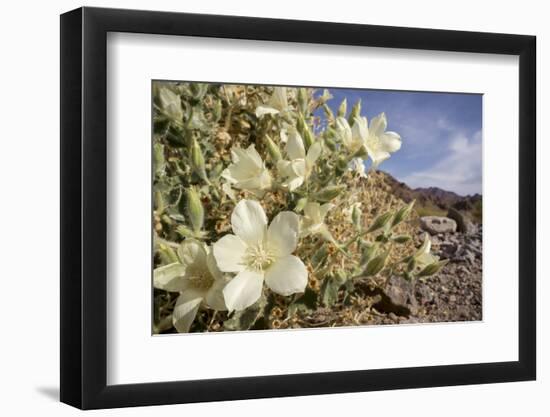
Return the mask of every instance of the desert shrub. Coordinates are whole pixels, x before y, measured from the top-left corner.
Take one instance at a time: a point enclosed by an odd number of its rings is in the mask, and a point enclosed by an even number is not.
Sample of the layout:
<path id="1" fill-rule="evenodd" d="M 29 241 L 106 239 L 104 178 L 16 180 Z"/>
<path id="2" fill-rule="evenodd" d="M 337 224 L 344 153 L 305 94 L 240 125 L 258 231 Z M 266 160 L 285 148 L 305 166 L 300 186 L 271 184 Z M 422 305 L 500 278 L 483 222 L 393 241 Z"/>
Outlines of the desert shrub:
<path id="1" fill-rule="evenodd" d="M 361 114 L 361 103 L 357 102 L 349 112 L 344 99 L 335 115 L 327 104 L 332 95 L 326 90 L 317 95 L 314 89 L 169 82 L 155 82 L 153 86 L 154 232 L 154 332 L 171 332 L 235 330 L 299 327 L 298 316 L 304 312 L 355 302 L 358 283 L 374 288 L 383 286 L 390 276 L 399 275 L 410 280 L 431 276 L 445 264 L 430 254 L 430 242 L 428 238 L 417 248 L 414 242 L 415 229 L 409 221 L 414 202 L 406 204 L 394 197 L 374 169 L 402 146 L 399 134 L 387 130 L 386 114 L 382 113 L 369 122 Z M 368 160 L 370 165 L 368 173 L 364 167 Z"/>

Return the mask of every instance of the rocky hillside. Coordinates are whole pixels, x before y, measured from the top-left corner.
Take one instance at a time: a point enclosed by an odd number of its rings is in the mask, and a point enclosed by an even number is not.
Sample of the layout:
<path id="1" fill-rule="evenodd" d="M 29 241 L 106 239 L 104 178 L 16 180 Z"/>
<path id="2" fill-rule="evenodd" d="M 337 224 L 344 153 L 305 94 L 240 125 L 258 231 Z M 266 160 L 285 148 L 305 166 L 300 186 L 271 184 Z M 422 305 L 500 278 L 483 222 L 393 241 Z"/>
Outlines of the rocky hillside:
<path id="1" fill-rule="evenodd" d="M 399 181 L 389 174 L 384 172 L 380 172 L 384 176 L 384 180 L 390 187 L 393 194 L 408 203 L 416 198 L 416 208 L 420 215 L 444 215 L 451 207 L 469 214 L 472 219 L 481 224 L 481 212 L 482 196 L 478 194 L 465 196 L 461 196 L 453 192 L 444 190 L 436 187 L 420 188 L 413 189 L 406 184 Z"/>

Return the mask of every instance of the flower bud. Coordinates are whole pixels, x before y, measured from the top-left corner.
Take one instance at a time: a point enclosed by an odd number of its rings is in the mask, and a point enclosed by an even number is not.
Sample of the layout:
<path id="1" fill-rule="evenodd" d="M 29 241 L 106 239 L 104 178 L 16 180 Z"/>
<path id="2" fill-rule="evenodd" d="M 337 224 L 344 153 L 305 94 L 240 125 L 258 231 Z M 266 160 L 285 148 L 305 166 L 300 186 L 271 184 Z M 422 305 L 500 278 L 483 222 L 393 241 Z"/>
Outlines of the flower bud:
<path id="1" fill-rule="evenodd" d="M 154 194 L 154 205 L 156 213 L 159 215 L 163 214 L 164 210 L 166 209 L 166 205 L 163 197 L 161 192 L 157 190 Z"/>
<path id="2" fill-rule="evenodd" d="M 165 115 L 172 119 L 176 120 L 181 122 L 183 117 L 183 110 L 181 102 L 180 96 L 175 93 L 171 90 L 165 87 L 159 89 L 158 98 L 159 103 Z"/>
<path id="3" fill-rule="evenodd" d="M 282 160 L 282 155 L 280 150 L 276 143 L 267 135 L 265 135 L 264 138 L 265 143 L 270 156 L 274 163 L 276 163 L 281 160 Z"/>
<path id="4" fill-rule="evenodd" d="M 323 106 L 322 106 L 325 113 L 326 118 L 330 121 L 334 120 L 334 115 L 332 111 L 328 105 L 327 104 L 323 104 Z"/>
<path id="5" fill-rule="evenodd" d="M 354 205 L 352 211 L 352 221 L 355 227 L 359 229 L 361 226 L 361 219 L 362 213 L 358 205 Z"/>
<path id="6" fill-rule="evenodd" d="M 218 121 L 221 119 L 222 113 L 222 102 L 221 100 L 217 100 L 216 102 L 215 100 L 214 106 L 212 111 L 213 113 L 213 120 L 217 122 Z"/>
<path id="7" fill-rule="evenodd" d="M 346 171 L 348 166 L 348 161 L 346 157 L 344 156 L 339 156 L 336 162 L 336 166 L 338 170 L 342 173 Z"/>
<path id="8" fill-rule="evenodd" d="M 393 216 L 393 211 L 389 211 L 377 217 L 373 223 L 367 231 L 369 233 L 385 227 L 389 222 Z"/>
<path id="9" fill-rule="evenodd" d="M 192 186 L 186 190 L 187 204 L 187 213 L 191 223 L 193 230 L 196 234 L 198 232 L 202 229 L 204 222 L 204 208 L 200 199 L 198 192 Z"/>
<path id="10" fill-rule="evenodd" d="M 345 116 L 347 112 L 347 100 L 345 97 L 344 99 L 341 103 L 338 109 L 337 116 L 340 117 L 345 117 Z"/>
<path id="11" fill-rule="evenodd" d="M 327 137 L 325 137 L 324 142 L 328 149 L 332 150 L 330 151 L 335 151 L 337 148 L 336 142 L 332 139 Z"/>
<path id="12" fill-rule="evenodd" d="M 411 240 L 411 237 L 407 235 L 400 235 L 393 237 L 392 240 L 397 243 L 402 244 L 407 242 Z"/>
<path id="13" fill-rule="evenodd" d="M 353 126 L 356 117 L 360 117 L 361 107 L 361 99 L 360 99 L 353 105 L 352 109 L 348 118 L 348 122 L 351 128 L 352 125 Z"/>
<path id="14" fill-rule="evenodd" d="M 299 212 L 301 212 L 307 204 L 308 200 L 306 197 L 302 197 L 304 198 L 300 198 L 296 204 L 294 211 Z"/>
<path id="15" fill-rule="evenodd" d="M 432 263 L 428 265 L 422 270 L 418 273 L 418 277 L 422 277 L 429 276 L 433 275 L 440 271 L 448 262 L 448 260 L 443 260 L 441 261 L 437 261 Z"/>
<path id="16" fill-rule="evenodd" d="M 191 146 L 191 165 L 193 169 L 197 174 L 200 178 L 208 182 L 208 179 L 206 173 L 205 166 L 205 162 L 203 154 L 199 144 L 197 140 L 193 138 Z"/>
<path id="17" fill-rule="evenodd" d="M 307 125 L 306 126 L 303 133 L 303 137 L 304 143 L 306 150 L 310 148 L 313 144 L 315 141 L 315 139 L 311 131 Z"/>
<path id="18" fill-rule="evenodd" d="M 395 216 L 392 222 L 392 227 L 393 227 L 400 223 L 408 217 L 415 203 L 414 199 L 410 204 L 401 208 L 397 211 Z"/>
<path id="19" fill-rule="evenodd" d="M 308 96 L 307 89 L 305 88 L 299 88 L 298 91 L 297 100 L 299 109 L 302 114 L 306 114 L 308 110 Z"/>
<path id="20" fill-rule="evenodd" d="M 337 197 L 340 193 L 346 189 L 346 185 L 329 185 L 322 190 L 316 193 L 314 197 L 318 201 L 323 202 L 327 202 Z"/>
<path id="21" fill-rule="evenodd" d="M 413 272 L 416 267 L 416 258 L 412 256 L 408 259 L 407 264 L 407 272 Z"/>

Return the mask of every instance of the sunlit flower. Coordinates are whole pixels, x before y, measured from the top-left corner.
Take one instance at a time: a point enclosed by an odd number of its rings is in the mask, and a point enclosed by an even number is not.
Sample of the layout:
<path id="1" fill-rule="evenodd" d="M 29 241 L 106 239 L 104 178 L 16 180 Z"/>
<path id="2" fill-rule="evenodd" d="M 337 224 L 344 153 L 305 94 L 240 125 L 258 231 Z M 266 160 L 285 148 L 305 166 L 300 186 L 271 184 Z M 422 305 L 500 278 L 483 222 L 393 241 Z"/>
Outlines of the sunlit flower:
<path id="1" fill-rule="evenodd" d="M 349 124 L 347 120 L 343 117 L 338 117 L 336 120 L 336 130 L 339 137 L 342 143 L 346 149 L 352 153 L 355 153 L 359 151 L 364 147 L 365 143 L 365 136 L 360 134 L 358 127 L 354 123 L 354 128 L 352 129 Z"/>
<path id="2" fill-rule="evenodd" d="M 234 234 L 225 235 L 213 245 L 213 253 L 220 271 L 236 273 L 235 277 L 226 285 L 223 291 L 225 302 L 230 311 L 245 309 L 256 302 L 261 296 L 264 280 L 266 284 L 273 292 L 285 296 L 304 291 L 307 284 L 307 271 L 305 266 L 299 258 L 291 254 L 296 248 L 298 239 L 299 227 L 299 219 L 295 213 L 287 211 L 279 213 L 273 220 L 269 226 L 265 212 L 257 201 L 249 200 L 241 200 L 236 206 L 231 217 L 231 223 Z"/>
<path id="3" fill-rule="evenodd" d="M 158 97 L 159 97 L 160 106 L 164 114 L 169 117 L 173 119 L 177 120 L 181 122 L 183 118 L 183 110 L 180 97 L 168 88 L 164 87 L 160 89 Z"/>
<path id="4" fill-rule="evenodd" d="M 188 332 L 201 304 L 215 310 L 227 310 L 222 291 L 227 281 L 224 275 L 217 266 L 210 248 L 195 240 L 187 239 L 180 246 L 177 252 L 181 263 L 174 263 L 157 268 L 154 272 L 154 287 L 163 290 L 180 293 L 175 305 L 172 315 L 173 326 L 181 333 Z"/>
<path id="5" fill-rule="evenodd" d="M 352 171 L 359 175 L 360 178 L 367 178 L 367 176 L 363 159 L 359 158 L 354 158 L 349 162 L 348 166 L 348 170 Z"/>
<path id="6" fill-rule="evenodd" d="M 399 134 L 390 131 L 386 131 L 387 123 L 385 113 L 382 113 L 372 119 L 367 129 L 367 120 L 365 117 L 357 118 L 355 120 L 353 128 L 357 127 L 357 131 L 359 135 L 364 138 L 367 152 L 373 163 L 373 168 L 375 168 L 382 162 L 390 157 L 390 153 L 395 152 L 401 148 L 401 138 Z"/>
<path id="7" fill-rule="evenodd" d="M 231 152 L 232 158 L 232 164 L 221 173 L 222 177 L 228 180 L 235 188 L 256 192 L 265 190 L 271 188 L 271 176 L 260 156 L 252 144 L 245 150 L 238 147 L 232 148 Z"/>
<path id="8" fill-rule="evenodd" d="M 401 146 L 401 138 L 399 134 L 390 131 L 386 131 L 387 123 L 385 113 L 382 113 L 372 119 L 369 125 L 366 117 L 358 117 L 354 118 L 353 127 L 350 127 L 346 119 L 339 117 L 336 122 L 337 131 L 345 147 L 353 153 L 360 151 L 363 148 L 371 159 L 373 164 L 374 169 L 382 162 L 390 157 L 390 153 L 396 152 Z"/>
<path id="9" fill-rule="evenodd" d="M 266 105 L 259 105 L 256 109 L 256 117 L 260 118 L 267 114 L 277 114 L 284 111 L 288 110 L 288 105 L 287 92 L 286 87 L 275 87 L 272 95 L 270 99 Z"/>
<path id="10" fill-rule="evenodd" d="M 319 142 L 315 142 L 308 150 L 307 155 L 306 153 L 303 140 L 299 133 L 294 128 L 288 137 L 285 149 L 290 161 L 284 160 L 279 161 L 276 167 L 285 179 L 284 185 L 288 187 L 291 192 L 303 184 L 312 172 L 315 163 L 320 156 L 323 148 Z"/>
<path id="11" fill-rule="evenodd" d="M 302 219 L 301 230 L 302 235 L 321 234 L 332 240 L 330 234 L 324 221 L 327 213 L 335 206 L 331 203 L 327 203 L 322 205 L 316 202 L 308 202 L 304 208 L 304 215 Z"/>

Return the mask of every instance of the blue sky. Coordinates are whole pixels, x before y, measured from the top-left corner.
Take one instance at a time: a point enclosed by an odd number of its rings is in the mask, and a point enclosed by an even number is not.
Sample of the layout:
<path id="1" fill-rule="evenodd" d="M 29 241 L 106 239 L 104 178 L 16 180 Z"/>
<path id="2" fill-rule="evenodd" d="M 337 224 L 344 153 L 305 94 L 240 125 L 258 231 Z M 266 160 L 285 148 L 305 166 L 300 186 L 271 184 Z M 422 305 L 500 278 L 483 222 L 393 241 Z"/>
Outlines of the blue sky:
<path id="1" fill-rule="evenodd" d="M 367 116 L 368 120 L 382 112 L 386 112 L 389 130 L 399 133 L 402 138 L 402 148 L 380 165 L 379 169 L 388 172 L 413 188 L 435 186 L 464 195 L 482 192 L 482 95 L 473 94 L 411 92 L 399 91 L 339 89 L 329 89 L 334 98 L 328 103 L 335 113 L 343 97 L 347 98 L 349 111 L 358 98 L 362 99 L 362 116 Z"/>

